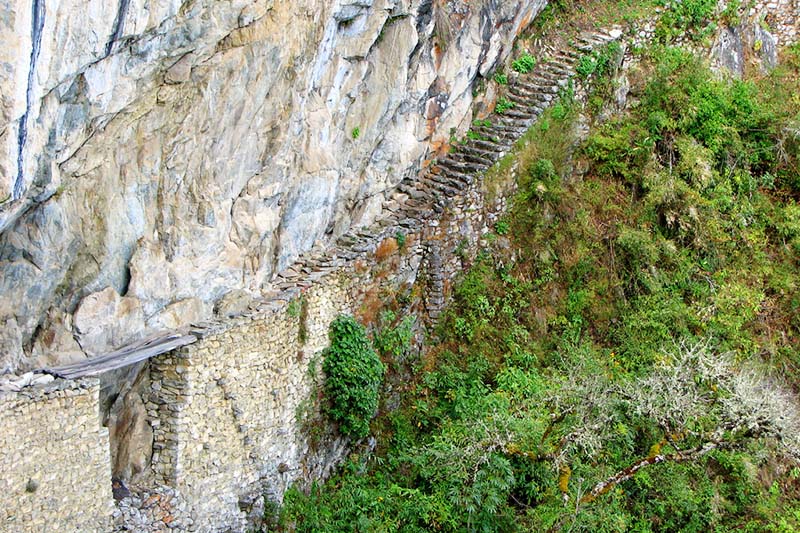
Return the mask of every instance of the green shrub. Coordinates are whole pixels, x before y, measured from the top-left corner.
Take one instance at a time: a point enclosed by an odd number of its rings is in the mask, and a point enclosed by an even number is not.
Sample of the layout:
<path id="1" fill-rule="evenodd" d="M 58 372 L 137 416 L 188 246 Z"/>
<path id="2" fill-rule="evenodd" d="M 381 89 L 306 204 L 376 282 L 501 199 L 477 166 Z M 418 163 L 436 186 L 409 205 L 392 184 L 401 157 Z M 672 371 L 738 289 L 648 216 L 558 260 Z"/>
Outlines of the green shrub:
<path id="1" fill-rule="evenodd" d="M 399 231 L 395 233 L 395 239 L 399 248 L 402 250 L 405 246 L 407 239 L 406 234 L 401 231 Z"/>
<path id="2" fill-rule="evenodd" d="M 512 62 L 512 69 L 517 72 L 523 74 L 528 73 L 534 69 L 536 62 L 535 58 L 531 55 L 529 53 L 525 53 L 519 58 Z"/>
<path id="3" fill-rule="evenodd" d="M 576 70 L 580 77 L 584 79 L 588 78 L 592 74 L 593 74 L 596 68 L 596 63 L 593 56 L 584 54 L 580 57 L 577 65 Z"/>
<path id="4" fill-rule="evenodd" d="M 670 2 L 670 6 L 662 15 L 656 24 L 656 36 L 663 41 L 667 42 L 683 34 L 687 34 L 694 39 L 699 39 L 705 37 L 711 28 L 709 21 L 713 14 L 717 4 L 717 0 L 682 0 Z"/>
<path id="5" fill-rule="evenodd" d="M 599 77 L 605 76 L 612 72 L 622 52 L 621 46 L 618 42 L 614 41 L 599 49 L 580 57 L 576 70 L 580 77 L 585 79 L 592 75 Z"/>
<path id="6" fill-rule="evenodd" d="M 504 73 L 499 72 L 494 75 L 494 81 L 499 84 L 502 85 L 507 85 L 508 83 L 508 78 L 506 74 Z"/>
<path id="7" fill-rule="evenodd" d="M 508 221 L 500 220 L 495 225 L 495 231 L 498 235 L 502 236 L 508 234 L 510 227 Z"/>
<path id="8" fill-rule="evenodd" d="M 415 317 L 412 315 L 405 316 L 397 325 L 393 325 L 397 318 L 395 313 L 391 311 L 386 311 L 381 314 L 380 319 L 381 328 L 375 333 L 373 343 L 375 347 L 380 353 L 394 361 L 402 360 L 410 350 L 414 333 L 413 329 L 415 322 Z"/>
<path id="9" fill-rule="evenodd" d="M 514 107 L 515 107 L 515 104 L 506 98 L 500 97 L 497 102 L 495 107 L 495 111 L 500 114 L 501 114 Z"/>
<path id="10" fill-rule="evenodd" d="M 384 366 L 371 346 L 364 329 L 353 317 L 343 315 L 334 320 L 330 328 L 330 345 L 324 352 L 323 370 L 325 374 L 325 396 L 329 403 L 327 410 L 332 419 L 338 423 L 342 434 L 361 439 L 369 434 L 369 422 L 376 413 L 378 406 L 379 391 L 385 370 Z"/>
<path id="11" fill-rule="evenodd" d="M 590 136 L 584 147 L 585 154 L 595 162 L 598 173 L 603 176 L 621 178 L 630 184 L 637 184 L 641 179 L 642 170 L 651 157 L 653 142 L 652 137 L 638 124 L 628 122 L 622 123 L 612 122 L 603 127 L 599 132 Z"/>

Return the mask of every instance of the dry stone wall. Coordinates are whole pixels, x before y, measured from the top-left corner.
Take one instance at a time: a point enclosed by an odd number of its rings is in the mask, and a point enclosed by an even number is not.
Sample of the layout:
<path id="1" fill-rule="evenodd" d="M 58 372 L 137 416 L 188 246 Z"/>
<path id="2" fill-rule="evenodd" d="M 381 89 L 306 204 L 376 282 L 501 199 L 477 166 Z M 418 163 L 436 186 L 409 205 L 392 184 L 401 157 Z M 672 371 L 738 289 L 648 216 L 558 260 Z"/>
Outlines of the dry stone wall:
<path id="1" fill-rule="evenodd" d="M 335 439 L 322 450 L 311 449 L 307 434 L 301 429 L 300 408 L 311 398 L 315 376 L 309 370 L 309 362 L 327 343 L 328 325 L 338 314 L 352 310 L 347 290 L 335 276 L 314 285 L 296 301 L 272 302 L 270 308 L 207 330 L 199 342 L 155 360 L 151 369 L 153 400 L 148 404 L 149 414 L 154 422 L 155 452 L 153 463 L 159 482 L 177 488 L 192 505 L 194 520 L 202 529 L 243 531 L 248 523 L 247 509 L 253 507 L 257 516 L 263 494 L 279 499 L 290 484 L 297 480 L 319 478 L 334 464 L 343 448 Z"/>
<path id="2" fill-rule="evenodd" d="M 757 0 L 748 15 L 757 20 L 765 31 L 776 37 L 778 46 L 785 46 L 796 42 L 800 33 L 800 0 Z"/>
<path id="3" fill-rule="evenodd" d="M 308 424 L 317 422 L 314 360 L 328 344 L 328 326 L 339 313 L 353 313 L 367 323 L 374 322 L 384 306 L 405 302 L 406 310 L 435 321 L 442 308 L 454 280 L 478 244 L 488 245 L 487 235 L 505 208 L 507 191 L 493 191 L 491 199 L 483 181 L 476 177 L 510 149 L 517 131 L 524 131 L 541 113 L 572 74 L 580 51 L 576 49 L 560 58 L 552 57 L 536 74 L 548 82 L 536 91 L 522 79 L 511 84 L 522 88 L 513 96 L 520 105 L 516 116 L 496 117 L 497 127 L 483 133 L 487 140 L 472 139 L 438 161 L 423 178 L 403 186 L 393 200 L 392 215 L 341 240 L 334 249 L 309 256 L 285 273 L 275 295 L 249 314 L 194 332 L 202 338 L 198 342 L 154 360 L 151 367 L 152 399 L 148 406 L 155 437 L 153 467 L 159 483 L 177 488 L 191 505 L 194 523 L 215 530 L 243 531 L 257 514 L 262 494 L 278 501 L 291 483 L 323 478 L 347 451 L 347 442 L 332 433 L 319 440 L 325 444 L 317 448 Z M 576 45 L 587 50 L 620 36 L 619 32 L 580 36 Z M 415 283 L 422 285 L 418 300 L 408 294 Z M 329 425 L 320 419 L 316 431 Z"/>
<path id="4" fill-rule="evenodd" d="M 110 478 L 111 473 L 108 430 L 99 425 L 99 385 L 98 380 L 74 381 L 54 380 L 41 385 L 29 385 L 18 391 L 0 391 L 0 517 L 0 530 L 9 533 L 56 531 L 105 532 L 110 530 L 113 507 Z"/>

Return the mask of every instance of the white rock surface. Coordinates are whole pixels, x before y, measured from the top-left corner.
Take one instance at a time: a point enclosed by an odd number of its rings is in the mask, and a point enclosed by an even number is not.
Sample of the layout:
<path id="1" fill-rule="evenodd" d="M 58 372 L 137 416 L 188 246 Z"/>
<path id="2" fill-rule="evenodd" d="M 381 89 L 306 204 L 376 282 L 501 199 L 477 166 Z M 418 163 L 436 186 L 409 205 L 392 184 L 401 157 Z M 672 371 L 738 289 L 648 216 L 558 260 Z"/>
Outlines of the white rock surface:
<path id="1" fill-rule="evenodd" d="M 104 351 L 138 339 L 143 336 L 144 328 L 144 318 L 142 308 L 138 299 L 130 297 L 121 297 L 112 287 L 108 287 L 103 290 L 92 294 L 83 299 L 74 314 L 74 325 L 78 342 L 86 353 L 92 355 L 98 355 Z"/>

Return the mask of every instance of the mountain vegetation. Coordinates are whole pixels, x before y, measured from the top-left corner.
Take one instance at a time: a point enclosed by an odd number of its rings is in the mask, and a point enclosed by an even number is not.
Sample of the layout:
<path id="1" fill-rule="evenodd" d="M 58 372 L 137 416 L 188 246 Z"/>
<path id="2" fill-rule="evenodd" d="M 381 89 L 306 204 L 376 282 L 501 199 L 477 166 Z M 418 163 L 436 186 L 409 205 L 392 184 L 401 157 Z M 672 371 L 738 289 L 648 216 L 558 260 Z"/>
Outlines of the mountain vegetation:
<path id="1" fill-rule="evenodd" d="M 277 518 L 278 530 L 315 532 L 530 531 L 763 531 L 800 531 L 800 204 L 800 46 L 786 51 L 781 66 L 766 74 L 750 73 L 742 80 L 722 78 L 692 53 L 670 45 L 667 37 L 636 53 L 636 66 L 626 73 L 631 88 L 623 109 L 616 109 L 617 74 L 603 53 L 581 62 L 589 89 L 584 103 L 568 88 L 529 133 L 518 151 L 486 177 L 500 180 L 516 166 L 518 191 L 506 216 L 459 281 L 450 305 L 418 360 L 408 359 L 409 323 L 402 321 L 402 334 L 388 326 L 375 338 L 392 340 L 391 349 L 378 349 L 391 373 L 408 373 L 398 405 L 383 405 L 370 428 L 378 443 L 374 451 L 353 454 L 337 475 L 307 492 L 291 489 Z M 684 2 L 670 28 L 703 28 L 713 2 Z"/>

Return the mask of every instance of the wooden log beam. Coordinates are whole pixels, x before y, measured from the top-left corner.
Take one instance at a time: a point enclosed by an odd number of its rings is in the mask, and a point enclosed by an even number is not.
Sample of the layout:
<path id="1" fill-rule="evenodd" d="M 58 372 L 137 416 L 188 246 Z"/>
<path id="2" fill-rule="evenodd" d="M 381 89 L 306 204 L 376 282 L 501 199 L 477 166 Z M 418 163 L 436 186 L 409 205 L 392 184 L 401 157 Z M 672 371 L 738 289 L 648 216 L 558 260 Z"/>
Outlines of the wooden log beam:
<path id="1" fill-rule="evenodd" d="M 174 333 L 152 336 L 123 347 L 112 352 L 75 363 L 58 367 L 41 369 L 38 372 L 52 375 L 59 378 L 72 379 L 95 376 L 143 361 L 197 341 L 197 336 L 190 334 Z"/>

